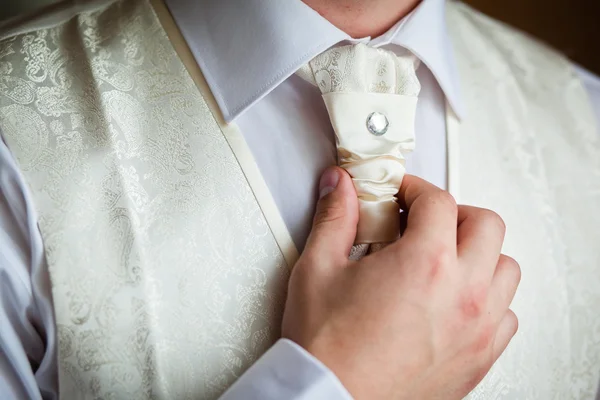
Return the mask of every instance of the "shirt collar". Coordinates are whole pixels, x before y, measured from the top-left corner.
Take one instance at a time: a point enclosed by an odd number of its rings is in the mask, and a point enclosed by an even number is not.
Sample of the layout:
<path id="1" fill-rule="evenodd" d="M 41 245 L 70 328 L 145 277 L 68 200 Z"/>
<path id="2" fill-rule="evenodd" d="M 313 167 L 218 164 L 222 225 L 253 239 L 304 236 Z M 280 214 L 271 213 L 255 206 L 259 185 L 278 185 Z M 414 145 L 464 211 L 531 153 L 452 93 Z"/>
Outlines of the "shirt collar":
<path id="1" fill-rule="evenodd" d="M 413 52 L 431 70 L 456 114 L 460 116 L 462 108 L 455 65 L 446 29 L 444 0 L 425 0 L 411 13 L 382 36 L 373 40 L 366 38 L 354 40 L 337 28 L 300 0 L 287 0 L 283 1 L 261 0 L 227 1 L 219 0 L 166 0 L 167 5 L 201 69 L 226 121 L 230 122 L 271 91 L 315 56 L 342 41 L 367 42 L 376 47 L 392 44 L 402 46 Z"/>

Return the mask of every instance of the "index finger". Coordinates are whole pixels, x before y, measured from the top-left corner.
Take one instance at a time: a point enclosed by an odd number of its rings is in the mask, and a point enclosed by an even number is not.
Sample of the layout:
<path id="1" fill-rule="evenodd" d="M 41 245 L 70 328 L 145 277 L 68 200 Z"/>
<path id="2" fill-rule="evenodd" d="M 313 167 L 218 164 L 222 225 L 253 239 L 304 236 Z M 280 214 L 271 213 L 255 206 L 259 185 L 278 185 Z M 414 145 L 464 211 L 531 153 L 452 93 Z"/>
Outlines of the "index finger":
<path id="1" fill-rule="evenodd" d="M 418 177 L 406 174 L 398 193 L 398 202 L 402 210 L 408 213 L 406 228 L 403 235 L 404 238 L 413 237 L 421 241 L 437 243 L 443 242 L 456 247 L 457 217 L 458 212 L 456 202 L 452 195 L 436 186 Z"/>

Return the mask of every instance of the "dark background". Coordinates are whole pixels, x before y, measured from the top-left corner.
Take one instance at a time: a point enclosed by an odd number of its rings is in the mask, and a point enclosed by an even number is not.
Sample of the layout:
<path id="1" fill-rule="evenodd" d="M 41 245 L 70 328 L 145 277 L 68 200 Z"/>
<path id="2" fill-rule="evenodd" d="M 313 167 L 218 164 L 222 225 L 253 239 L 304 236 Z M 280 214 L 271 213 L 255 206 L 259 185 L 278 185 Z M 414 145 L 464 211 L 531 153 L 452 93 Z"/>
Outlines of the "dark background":
<path id="1" fill-rule="evenodd" d="M 578 64 L 600 75 L 600 0 L 463 0 L 467 3 L 494 17 L 532 34 L 545 41 L 563 52 Z M 24 12 L 56 0 L 0 0 L 0 20 L 19 13 Z"/>
<path id="2" fill-rule="evenodd" d="M 489 15 L 506 22 L 543 40 L 560 50 L 578 64 L 600 75 L 600 0 L 463 0 L 467 3 Z"/>

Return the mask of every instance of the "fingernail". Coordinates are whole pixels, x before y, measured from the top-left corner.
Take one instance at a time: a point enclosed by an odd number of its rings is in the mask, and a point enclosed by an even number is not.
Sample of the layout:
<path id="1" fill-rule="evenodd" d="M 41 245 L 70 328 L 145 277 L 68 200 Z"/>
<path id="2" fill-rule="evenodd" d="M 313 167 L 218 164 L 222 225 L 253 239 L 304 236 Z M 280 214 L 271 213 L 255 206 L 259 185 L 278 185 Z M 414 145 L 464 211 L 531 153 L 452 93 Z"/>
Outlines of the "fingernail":
<path id="1" fill-rule="evenodd" d="M 319 200 L 325 196 L 333 191 L 337 187 L 340 178 L 339 173 L 335 168 L 329 167 L 323 174 L 320 180 L 319 187 Z"/>

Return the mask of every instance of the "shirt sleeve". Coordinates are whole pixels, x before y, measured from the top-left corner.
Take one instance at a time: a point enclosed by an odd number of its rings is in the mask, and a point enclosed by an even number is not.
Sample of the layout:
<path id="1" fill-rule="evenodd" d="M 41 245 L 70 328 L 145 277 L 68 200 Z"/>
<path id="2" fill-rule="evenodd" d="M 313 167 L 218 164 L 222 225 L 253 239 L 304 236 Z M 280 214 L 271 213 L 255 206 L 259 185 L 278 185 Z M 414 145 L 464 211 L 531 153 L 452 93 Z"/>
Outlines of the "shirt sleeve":
<path id="1" fill-rule="evenodd" d="M 582 81 L 584 87 L 588 95 L 591 105 L 596 117 L 598 134 L 600 134 L 600 77 L 578 66 L 575 66 L 575 69 Z"/>
<path id="2" fill-rule="evenodd" d="M 296 343 L 286 339 L 281 339 L 244 373 L 233 386 L 223 394 L 220 400 L 278 400 L 282 399 L 293 400 L 352 400 L 351 396 L 335 375 L 324 365 Z"/>
<path id="3" fill-rule="evenodd" d="M 48 273 L 40 234 L 36 224 L 37 219 L 25 184 L 13 158 L 0 136 L 0 399 L 57 399 L 57 382 L 55 328 Z"/>

